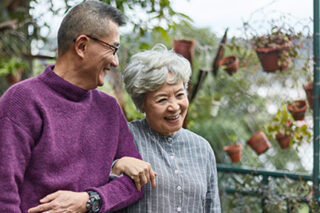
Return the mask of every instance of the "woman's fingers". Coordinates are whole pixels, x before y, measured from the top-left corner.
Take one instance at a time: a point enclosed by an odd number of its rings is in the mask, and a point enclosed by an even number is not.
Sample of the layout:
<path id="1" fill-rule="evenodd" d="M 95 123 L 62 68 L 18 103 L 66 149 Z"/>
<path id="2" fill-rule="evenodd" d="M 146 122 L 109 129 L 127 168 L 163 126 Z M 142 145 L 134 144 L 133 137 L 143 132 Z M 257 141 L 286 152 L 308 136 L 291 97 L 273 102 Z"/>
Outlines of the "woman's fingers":
<path id="1" fill-rule="evenodd" d="M 152 169 L 150 173 L 150 178 L 152 186 L 154 189 L 156 186 L 156 179 L 155 178 L 157 175 Z"/>

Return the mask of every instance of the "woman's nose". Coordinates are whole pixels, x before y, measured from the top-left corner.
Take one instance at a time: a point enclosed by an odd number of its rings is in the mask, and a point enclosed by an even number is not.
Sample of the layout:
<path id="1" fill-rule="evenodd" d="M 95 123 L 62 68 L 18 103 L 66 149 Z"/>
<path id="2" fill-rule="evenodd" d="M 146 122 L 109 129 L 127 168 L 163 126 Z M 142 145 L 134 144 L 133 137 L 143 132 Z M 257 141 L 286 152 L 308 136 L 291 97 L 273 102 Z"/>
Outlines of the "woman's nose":
<path id="1" fill-rule="evenodd" d="M 172 111 L 179 110 L 180 106 L 178 103 L 179 102 L 173 101 L 169 103 L 169 105 L 168 109 Z"/>

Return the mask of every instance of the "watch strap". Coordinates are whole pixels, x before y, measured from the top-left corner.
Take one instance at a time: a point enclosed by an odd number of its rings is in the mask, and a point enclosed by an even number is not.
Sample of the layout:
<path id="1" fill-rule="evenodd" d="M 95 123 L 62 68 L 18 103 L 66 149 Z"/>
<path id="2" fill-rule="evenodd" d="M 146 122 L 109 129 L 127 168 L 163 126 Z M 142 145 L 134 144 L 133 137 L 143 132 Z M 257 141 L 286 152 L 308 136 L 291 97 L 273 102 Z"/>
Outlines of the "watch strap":
<path id="1" fill-rule="evenodd" d="M 86 204 L 87 212 L 90 213 L 98 213 L 100 211 L 101 205 L 101 200 L 100 196 L 97 192 L 93 191 L 89 191 L 91 190 L 87 191 L 87 192 L 89 195 L 89 199 Z"/>

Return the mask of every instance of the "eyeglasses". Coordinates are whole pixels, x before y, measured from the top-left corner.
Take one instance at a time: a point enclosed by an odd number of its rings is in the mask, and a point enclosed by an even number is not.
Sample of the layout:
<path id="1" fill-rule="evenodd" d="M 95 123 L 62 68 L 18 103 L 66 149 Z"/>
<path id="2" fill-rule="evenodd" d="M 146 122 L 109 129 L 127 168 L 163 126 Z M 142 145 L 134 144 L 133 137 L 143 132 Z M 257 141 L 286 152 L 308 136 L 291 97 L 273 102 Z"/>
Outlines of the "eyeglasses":
<path id="1" fill-rule="evenodd" d="M 115 46 L 107 43 L 97 38 L 93 37 L 89 35 L 85 35 L 95 41 L 100 43 L 101 44 L 110 48 L 113 49 L 113 54 L 114 56 L 117 52 L 120 46 L 120 45 Z"/>

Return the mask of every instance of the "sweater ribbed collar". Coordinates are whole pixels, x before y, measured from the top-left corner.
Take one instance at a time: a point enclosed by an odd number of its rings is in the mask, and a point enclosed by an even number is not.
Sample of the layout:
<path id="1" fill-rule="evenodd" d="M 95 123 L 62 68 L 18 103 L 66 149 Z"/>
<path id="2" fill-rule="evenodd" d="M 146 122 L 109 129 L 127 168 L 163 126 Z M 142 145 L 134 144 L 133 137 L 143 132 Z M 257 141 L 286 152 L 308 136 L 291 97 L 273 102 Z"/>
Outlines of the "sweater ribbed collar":
<path id="1" fill-rule="evenodd" d="M 62 78 L 53 72 L 54 66 L 55 65 L 51 65 L 47 66 L 44 72 L 37 77 L 41 80 L 52 89 L 67 99 L 71 100 L 72 101 L 79 101 L 83 99 L 88 95 L 89 91 L 72 84 Z"/>

